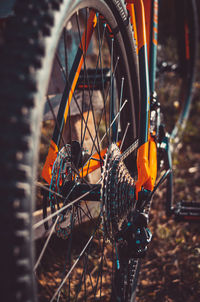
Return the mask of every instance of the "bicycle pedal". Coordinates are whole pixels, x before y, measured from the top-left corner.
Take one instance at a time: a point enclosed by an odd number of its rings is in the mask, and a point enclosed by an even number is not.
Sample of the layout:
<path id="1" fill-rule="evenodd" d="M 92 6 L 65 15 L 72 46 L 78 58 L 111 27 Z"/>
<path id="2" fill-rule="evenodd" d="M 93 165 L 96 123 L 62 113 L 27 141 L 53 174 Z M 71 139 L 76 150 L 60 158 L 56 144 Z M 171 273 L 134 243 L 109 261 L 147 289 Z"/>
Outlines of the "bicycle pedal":
<path id="1" fill-rule="evenodd" d="M 200 202 L 196 202 L 192 201 L 193 202 L 179 201 L 174 209 L 175 220 L 178 221 L 185 221 L 196 222 L 200 222 Z"/>

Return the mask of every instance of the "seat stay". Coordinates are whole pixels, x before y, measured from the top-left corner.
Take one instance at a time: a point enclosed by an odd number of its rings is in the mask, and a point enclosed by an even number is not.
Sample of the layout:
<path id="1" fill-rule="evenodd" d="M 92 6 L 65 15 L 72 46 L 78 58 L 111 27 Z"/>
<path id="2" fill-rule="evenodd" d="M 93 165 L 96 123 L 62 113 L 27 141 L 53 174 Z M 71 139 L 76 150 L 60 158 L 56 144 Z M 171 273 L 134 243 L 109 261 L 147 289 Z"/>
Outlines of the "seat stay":
<path id="1" fill-rule="evenodd" d="M 140 117 L 139 140 L 139 147 L 137 153 L 137 161 L 138 179 L 136 183 L 136 199 L 138 199 L 138 194 L 142 189 L 153 190 L 157 174 L 157 146 L 154 138 L 150 133 L 150 114 L 151 96 L 154 90 L 157 50 L 157 32 L 158 10 L 158 1 L 156 0 L 148 1 L 150 0 L 127 0 L 127 8 L 131 16 L 132 21 L 135 34 L 138 51 L 140 78 L 141 95 L 140 104 Z"/>

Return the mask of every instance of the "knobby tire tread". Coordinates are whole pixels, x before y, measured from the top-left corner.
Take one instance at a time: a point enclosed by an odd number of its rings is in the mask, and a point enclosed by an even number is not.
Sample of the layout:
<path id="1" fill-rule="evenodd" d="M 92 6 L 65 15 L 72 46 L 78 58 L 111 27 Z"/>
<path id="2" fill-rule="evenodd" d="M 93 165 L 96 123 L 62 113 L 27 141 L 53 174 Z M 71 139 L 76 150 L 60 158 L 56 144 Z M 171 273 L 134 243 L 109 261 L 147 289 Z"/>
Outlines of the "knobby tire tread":
<path id="1" fill-rule="evenodd" d="M 62 9 L 66 5 L 70 10 L 74 3 L 64 0 L 21 0 L 16 2 L 15 14 L 7 23 L 4 40 L 5 44 L 0 51 L 0 79 L 1 83 L 0 96 L 1 101 L 0 110 L 0 118 L 1 132 L 0 136 L 1 144 L 0 158 L 1 168 L 0 184 L 1 196 L 0 229 L 0 239 L 2 243 L 1 250 L 0 271 L 1 297 L 2 301 L 36 301 L 35 292 L 35 284 L 32 272 L 33 263 L 32 234 L 31 228 L 32 224 L 31 214 L 34 207 L 34 192 L 32 180 L 36 172 L 34 166 L 37 159 L 35 152 L 37 148 L 37 139 L 39 132 L 37 125 L 40 114 L 40 109 L 37 117 L 35 110 L 39 105 L 38 101 L 46 87 L 42 88 L 40 71 L 44 69 L 44 60 L 47 55 L 47 45 L 51 36 L 59 13 L 63 16 Z M 138 103 L 139 97 L 137 61 L 135 49 L 130 42 L 130 36 L 132 32 L 130 25 L 122 24 L 123 39 L 129 35 L 128 43 L 126 41 L 126 51 L 131 61 L 131 77 L 136 83 L 135 87 L 137 99 L 135 104 Z M 109 1 L 112 10 L 117 11 L 114 7 L 114 1 Z M 135 113 L 138 117 L 138 106 Z M 120 14 L 115 18 L 120 20 Z M 44 77 L 49 77 L 48 71 Z"/>

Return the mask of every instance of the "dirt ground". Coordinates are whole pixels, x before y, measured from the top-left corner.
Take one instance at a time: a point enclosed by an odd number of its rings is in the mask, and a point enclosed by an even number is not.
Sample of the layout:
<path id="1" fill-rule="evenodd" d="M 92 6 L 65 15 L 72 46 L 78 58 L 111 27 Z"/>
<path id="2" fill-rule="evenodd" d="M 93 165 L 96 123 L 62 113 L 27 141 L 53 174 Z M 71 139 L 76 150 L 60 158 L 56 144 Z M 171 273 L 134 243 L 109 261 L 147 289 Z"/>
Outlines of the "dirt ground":
<path id="1" fill-rule="evenodd" d="M 165 197 L 164 189 L 158 192 L 154 198 L 152 208 L 150 220 L 150 229 L 153 234 L 153 238 L 146 256 L 143 261 L 138 290 L 138 302 L 149 302 L 153 301 L 160 302 L 195 302 L 200 301 L 200 231 L 199 233 L 200 223 L 175 222 L 173 218 L 167 218 L 164 211 Z M 192 200 L 200 202 L 200 142 L 199 137 L 200 121 L 199 117 L 200 113 L 200 83 L 198 80 L 195 85 L 196 89 L 195 96 L 188 124 L 183 140 L 182 146 L 175 159 L 176 163 L 175 168 L 176 177 L 175 188 L 175 201 L 185 200 L 190 201 Z"/>

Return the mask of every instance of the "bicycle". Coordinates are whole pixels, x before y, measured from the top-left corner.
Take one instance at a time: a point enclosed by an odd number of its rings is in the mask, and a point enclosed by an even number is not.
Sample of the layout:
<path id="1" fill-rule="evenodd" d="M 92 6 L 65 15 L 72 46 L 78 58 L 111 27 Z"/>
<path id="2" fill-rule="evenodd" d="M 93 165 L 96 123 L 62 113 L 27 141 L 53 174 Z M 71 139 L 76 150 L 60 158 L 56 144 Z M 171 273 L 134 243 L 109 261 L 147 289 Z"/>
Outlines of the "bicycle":
<path id="1" fill-rule="evenodd" d="M 124 4 L 117 0 L 62 0 L 28 0 L 16 2 L 15 15 L 9 22 L 5 36 L 5 46 L 1 50 L 0 74 L 2 86 L 0 90 L 1 102 L 1 188 L 2 204 L 0 236 L 2 242 L 1 273 L 2 296 L 5 301 L 36 301 L 35 284 L 35 275 L 38 282 L 38 295 L 41 301 L 134 301 L 141 259 L 145 254 L 152 235 L 148 227 L 148 218 L 153 195 L 162 182 L 167 179 L 168 194 L 166 205 L 168 216 L 175 212 L 172 203 L 173 194 L 172 163 L 170 146 L 172 139 L 176 142 L 179 133 L 188 116 L 194 78 L 197 47 L 197 19 L 194 1 L 184 1 L 181 19 L 185 25 L 178 28 L 181 34 L 180 45 L 184 55 L 179 56 L 181 67 L 160 63 L 160 73 L 176 71 L 179 78 L 185 84 L 181 87 L 183 110 L 170 137 L 167 133 L 162 121 L 161 107 L 155 94 L 158 21 L 158 1 L 128 1 Z M 43 207 L 43 220 L 33 224 L 33 229 L 43 226 L 47 233 L 44 248 L 38 253 L 40 242 L 36 242 L 37 261 L 33 264 L 33 250 L 32 209 Z M 176 212 L 179 219 L 188 216 L 181 207 Z M 165 169 L 164 174 L 157 180 L 157 168 Z M 50 240 L 49 257 L 43 257 Z M 194 215 L 199 209 L 192 205 Z"/>

